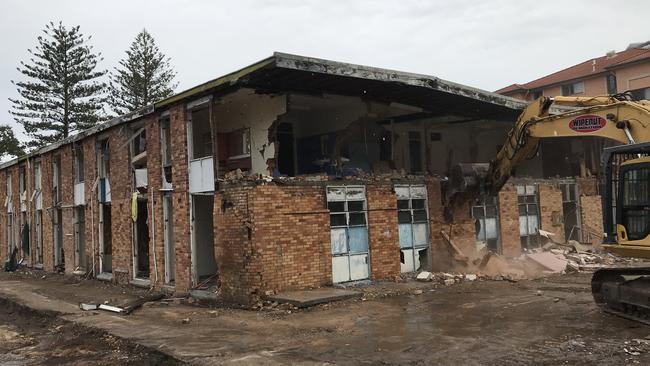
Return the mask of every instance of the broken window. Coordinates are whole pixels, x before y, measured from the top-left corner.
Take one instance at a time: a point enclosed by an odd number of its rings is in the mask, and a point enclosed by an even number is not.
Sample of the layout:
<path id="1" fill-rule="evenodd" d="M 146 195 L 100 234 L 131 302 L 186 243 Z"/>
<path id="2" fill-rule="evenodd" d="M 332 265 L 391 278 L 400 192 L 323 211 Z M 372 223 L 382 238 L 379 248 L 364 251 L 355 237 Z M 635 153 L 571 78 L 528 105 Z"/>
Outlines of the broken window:
<path id="1" fill-rule="evenodd" d="M 20 211 L 23 212 L 27 211 L 27 198 L 26 175 L 26 166 L 22 163 L 19 167 L 19 191 L 20 207 Z M 21 227 L 24 222 L 21 222 Z"/>
<path id="2" fill-rule="evenodd" d="M 161 133 L 161 154 L 162 176 L 162 189 L 172 189 L 172 165 L 171 142 L 170 119 L 168 116 L 161 119 L 160 123 Z"/>
<path id="3" fill-rule="evenodd" d="M 146 129 L 142 127 L 135 131 L 131 139 L 131 163 L 133 174 L 133 187 L 142 193 L 145 192 L 148 185 L 147 166 L 146 135 Z M 132 127 L 137 128 L 137 125 Z"/>
<path id="4" fill-rule="evenodd" d="M 422 185 L 407 185 L 403 186 L 396 186 L 395 191 L 397 198 L 400 251 L 400 265 L 402 273 L 419 271 L 426 267 L 428 270 L 429 256 L 429 236 L 427 202 L 427 194 L 426 187 Z"/>
<path id="5" fill-rule="evenodd" d="M 418 131 L 411 131 L 408 133 L 409 139 L 409 149 L 410 169 L 412 173 L 421 172 L 423 171 L 422 164 L 422 152 L 421 133 Z"/>
<path id="6" fill-rule="evenodd" d="M 476 221 L 476 237 L 478 250 L 485 246 L 489 250 L 496 253 L 500 253 L 499 240 L 499 232 L 497 196 L 484 196 L 479 198 L 472 207 L 472 216 Z"/>
<path id="7" fill-rule="evenodd" d="M 53 181 L 52 179 L 53 185 L 52 187 L 53 191 L 53 201 L 54 205 L 60 204 L 62 199 L 61 194 L 60 184 L 61 180 L 61 156 L 57 154 L 53 158 Z"/>
<path id="8" fill-rule="evenodd" d="M 329 186 L 327 190 L 327 205 L 330 212 L 330 217 L 333 282 L 337 283 L 365 279 L 369 277 L 368 248 L 367 209 L 365 186 L 339 186 L 335 187 Z"/>
<path id="9" fill-rule="evenodd" d="M 538 232 L 540 225 L 539 215 L 538 192 L 536 185 L 517 185 L 518 202 L 521 245 L 523 249 L 536 247 L 540 244 Z"/>
<path id="10" fill-rule="evenodd" d="M 75 183 L 80 183 L 84 182 L 84 158 L 83 147 L 80 145 L 75 145 L 74 148 L 75 162 L 74 167 Z"/>
<path id="11" fill-rule="evenodd" d="M 228 138 L 229 158 L 233 159 L 251 156 L 250 155 L 251 144 L 250 137 L 250 129 L 246 128 L 248 129 L 243 129 L 229 133 Z"/>
<path id="12" fill-rule="evenodd" d="M 212 156 L 212 140 L 210 120 L 210 108 L 207 107 L 197 108 L 190 111 L 190 118 L 191 140 L 190 144 L 191 148 L 191 152 L 190 159 L 198 159 Z"/>
<path id="13" fill-rule="evenodd" d="M 99 203 L 107 203 L 111 201 L 110 196 L 110 183 L 109 179 L 110 175 L 110 158 L 109 145 L 108 138 L 100 141 L 98 145 L 97 160 L 97 168 L 99 180 L 98 183 L 98 199 Z"/>

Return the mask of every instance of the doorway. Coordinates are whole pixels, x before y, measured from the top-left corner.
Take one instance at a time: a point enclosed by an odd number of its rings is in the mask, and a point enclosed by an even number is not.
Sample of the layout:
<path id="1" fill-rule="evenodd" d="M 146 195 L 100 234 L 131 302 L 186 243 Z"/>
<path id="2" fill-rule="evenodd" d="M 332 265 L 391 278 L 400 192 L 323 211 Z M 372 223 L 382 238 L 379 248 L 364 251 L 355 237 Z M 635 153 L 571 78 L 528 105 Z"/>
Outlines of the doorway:
<path id="1" fill-rule="evenodd" d="M 175 257 L 173 241 L 173 223 L 172 196 L 166 193 L 163 197 L 163 219 L 164 231 L 163 236 L 165 271 L 165 283 L 170 284 L 174 282 L 175 278 Z"/>
<path id="2" fill-rule="evenodd" d="M 137 215 L 133 227 L 134 249 L 134 278 L 148 279 L 150 275 L 149 256 L 149 238 L 148 215 L 148 199 L 137 199 Z"/>
<path id="3" fill-rule="evenodd" d="M 65 259 L 63 247 L 62 218 L 62 210 L 59 208 L 55 208 L 53 211 L 53 227 L 54 249 L 54 261 L 55 267 L 59 267 L 63 270 L 65 263 Z"/>
<path id="4" fill-rule="evenodd" d="M 112 273 L 112 236 L 111 232 L 112 228 L 111 217 L 111 208 L 110 204 L 99 204 L 99 224 L 100 256 L 100 272 L 105 273 Z"/>
<path id="5" fill-rule="evenodd" d="M 85 271 L 86 269 L 85 235 L 85 206 L 78 206 L 74 208 L 74 229 L 75 251 L 75 270 L 80 271 Z"/>
<path id="6" fill-rule="evenodd" d="M 214 196 L 211 194 L 207 195 L 192 195 L 192 248 L 193 276 L 195 280 L 195 284 L 204 283 L 211 278 L 216 279 L 217 267 L 214 255 L 214 233 L 213 216 Z"/>

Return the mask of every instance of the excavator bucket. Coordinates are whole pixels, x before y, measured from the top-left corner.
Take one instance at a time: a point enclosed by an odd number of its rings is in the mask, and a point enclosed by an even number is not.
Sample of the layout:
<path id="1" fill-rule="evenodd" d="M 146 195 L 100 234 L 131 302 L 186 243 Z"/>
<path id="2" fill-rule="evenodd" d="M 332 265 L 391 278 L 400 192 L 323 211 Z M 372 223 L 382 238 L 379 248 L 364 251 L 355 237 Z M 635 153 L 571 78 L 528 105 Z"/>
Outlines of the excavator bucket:
<path id="1" fill-rule="evenodd" d="M 490 163 L 460 163 L 453 167 L 450 176 L 446 192 L 447 202 L 450 202 L 453 198 L 463 194 L 469 194 L 481 192 L 485 189 L 484 184 L 490 167 Z"/>

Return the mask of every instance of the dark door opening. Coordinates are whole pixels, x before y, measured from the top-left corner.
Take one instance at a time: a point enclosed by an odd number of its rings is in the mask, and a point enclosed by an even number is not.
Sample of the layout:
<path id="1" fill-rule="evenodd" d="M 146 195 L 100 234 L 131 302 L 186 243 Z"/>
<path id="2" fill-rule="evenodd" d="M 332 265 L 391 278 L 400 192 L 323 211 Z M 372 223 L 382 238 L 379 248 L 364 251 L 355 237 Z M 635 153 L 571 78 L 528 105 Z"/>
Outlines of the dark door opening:
<path id="1" fill-rule="evenodd" d="M 291 176 L 295 174 L 294 169 L 294 141 L 293 126 L 288 123 L 280 123 L 277 127 L 278 155 L 277 153 L 278 160 L 277 165 L 278 171 L 282 174 Z"/>
<path id="2" fill-rule="evenodd" d="M 149 278 L 149 239 L 148 216 L 148 200 L 138 200 L 137 205 L 138 209 L 137 214 L 137 218 L 135 224 L 136 256 L 136 272 L 135 277 L 140 278 Z"/>

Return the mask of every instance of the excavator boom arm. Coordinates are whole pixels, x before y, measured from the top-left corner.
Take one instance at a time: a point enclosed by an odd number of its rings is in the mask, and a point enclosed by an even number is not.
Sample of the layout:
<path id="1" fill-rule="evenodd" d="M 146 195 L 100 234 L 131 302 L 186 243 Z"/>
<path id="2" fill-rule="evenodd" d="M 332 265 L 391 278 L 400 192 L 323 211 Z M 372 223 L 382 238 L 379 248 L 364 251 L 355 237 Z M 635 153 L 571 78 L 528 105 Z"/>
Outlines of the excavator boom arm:
<path id="1" fill-rule="evenodd" d="M 508 134 L 506 142 L 490 165 L 483 183 L 488 191 L 494 194 L 500 190 L 519 164 L 536 153 L 540 139 L 563 137 L 586 137 L 593 136 L 606 138 L 625 144 L 630 143 L 650 141 L 650 102 L 634 102 L 607 97 L 586 98 L 582 97 L 559 97 L 553 98 L 541 97 L 530 104 L 521 114 L 512 130 Z M 550 108 L 554 106 L 568 106 L 576 108 L 556 114 L 550 114 Z"/>

